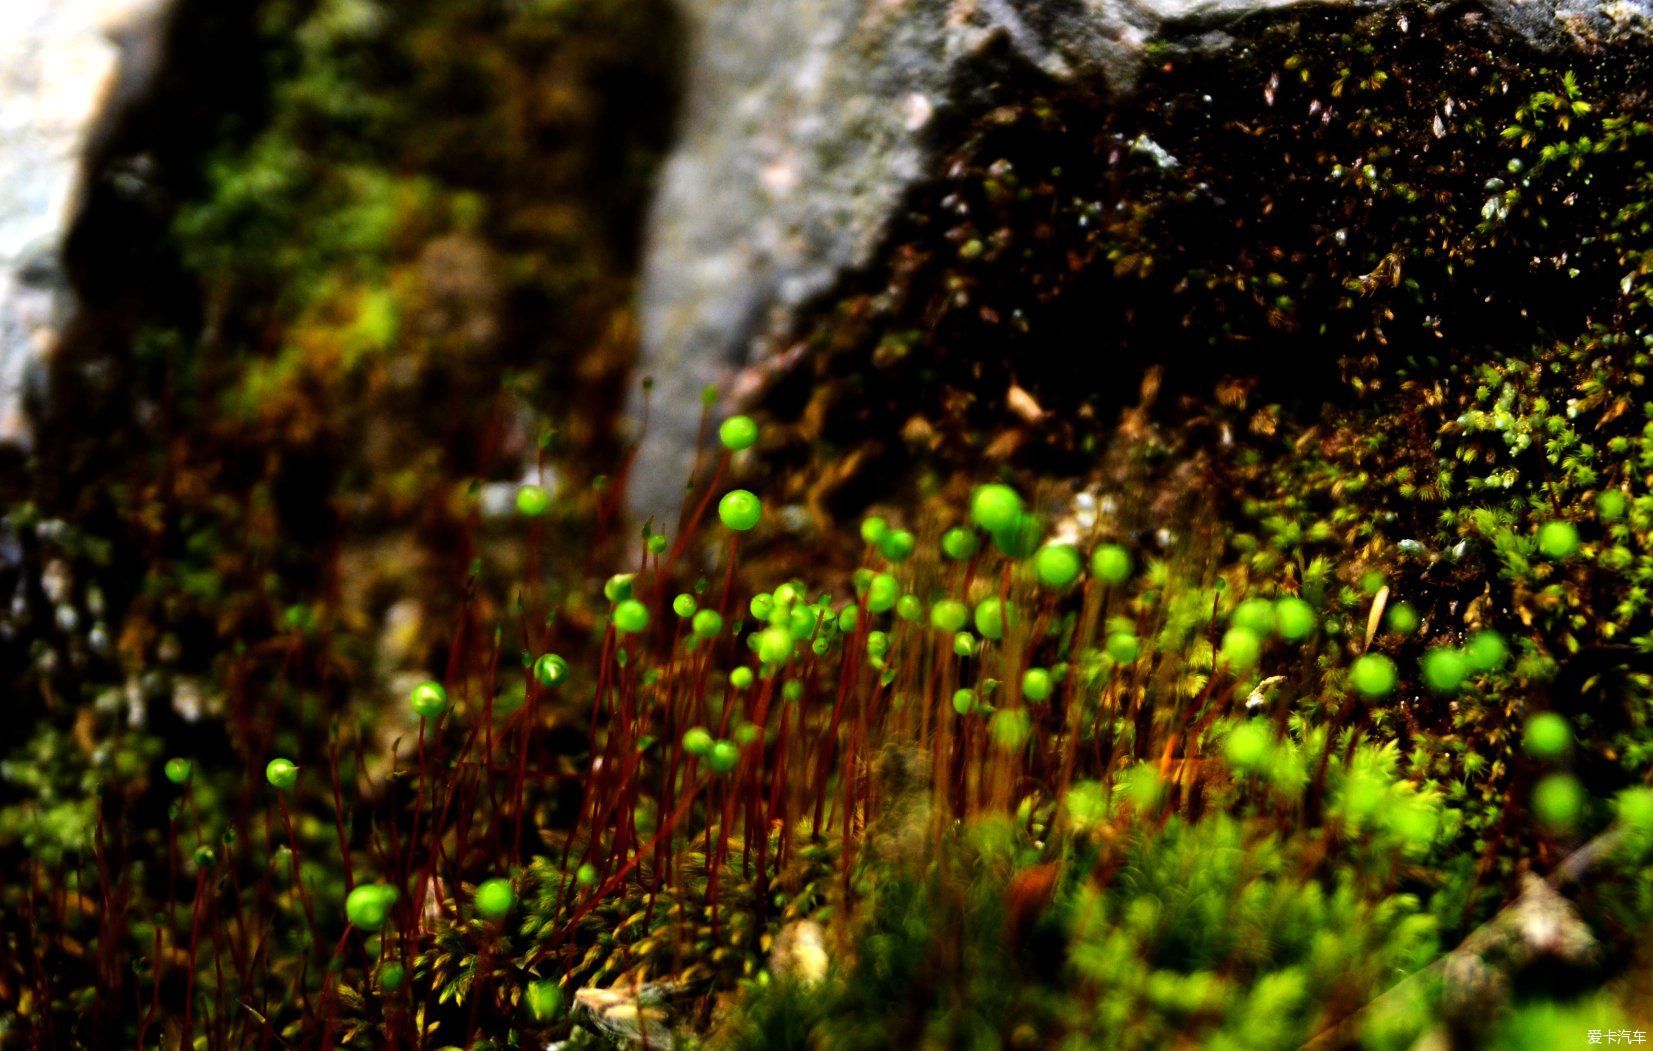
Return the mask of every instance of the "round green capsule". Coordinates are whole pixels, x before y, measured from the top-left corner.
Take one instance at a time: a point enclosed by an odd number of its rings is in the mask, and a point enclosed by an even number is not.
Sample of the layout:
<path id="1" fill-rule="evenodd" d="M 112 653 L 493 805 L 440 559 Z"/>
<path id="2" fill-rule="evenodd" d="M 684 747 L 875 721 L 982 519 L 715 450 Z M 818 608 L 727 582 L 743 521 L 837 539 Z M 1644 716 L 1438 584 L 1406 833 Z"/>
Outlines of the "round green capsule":
<path id="1" fill-rule="evenodd" d="M 991 533 L 995 545 L 1006 556 L 1019 561 L 1033 556 L 1039 549 L 1044 530 L 1042 518 L 1030 512 L 1022 511 L 1015 516 L 1010 524 Z"/>
<path id="2" fill-rule="evenodd" d="M 1114 661 L 1120 664 L 1129 664 L 1134 662 L 1139 658 L 1141 647 L 1139 637 L 1129 632 L 1115 632 L 1108 637 L 1106 649 L 1109 655 Z"/>
<path id="3" fill-rule="evenodd" d="M 275 788 L 282 791 L 292 788 L 296 783 L 298 772 L 298 766 L 288 759 L 279 757 L 268 761 L 266 768 L 266 778 L 268 783 Z"/>
<path id="4" fill-rule="evenodd" d="M 935 629 L 949 633 L 954 633 L 964 629 L 969 619 L 969 611 L 965 604 L 955 599 L 948 598 L 940 600 L 932 607 L 930 617 L 931 624 Z"/>
<path id="5" fill-rule="evenodd" d="M 1440 647 L 1427 651 L 1421 662 L 1422 675 L 1425 685 L 1437 694 L 1449 694 L 1459 690 L 1470 671 L 1470 662 L 1462 651 L 1451 647 Z"/>
<path id="6" fill-rule="evenodd" d="M 1508 659 L 1508 649 L 1502 637 L 1496 631 L 1484 630 L 1472 635 L 1465 650 L 1469 665 L 1476 672 L 1492 672 L 1501 668 Z"/>
<path id="7" fill-rule="evenodd" d="M 561 1014 L 563 1003 L 563 993 L 560 985 L 554 982 L 541 980 L 528 983 L 524 991 L 523 1002 L 530 1016 L 534 1021 L 542 1023 L 554 1020 Z"/>
<path id="8" fill-rule="evenodd" d="M 979 651 L 979 644 L 974 635 L 966 631 L 960 631 L 954 635 L 953 644 L 954 654 L 960 657 L 970 658 L 975 656 Z"/>
<path id="9" fill-rule="evenodd" d="M 1050 544 L 1041 548 L 1034 557 L 1034 567 L 1041 584 L 1052 589 L 1066 589 L 1076 581 L 1082 572 L 1082 561 L 1077 550 L 1068 544 Z"/>
<path id="10" fill-rule="evenodd" d="M 518 512 L 526 517 L 533 518 L 541 517 L 549 510 L 550 496 L 542 486 L 530 484 L 521 486 L 517 491 L 515 501 Z"/>
<path id="11" fill-rule="evenodd" d="M 1385 697 L 1395 688 L 1398 676 L 1394 662 L 1384 654 L 1368 653 L 1358 658 L 1351 667 L 1351 681 L 1358 692 L 1369 698 Z"/>
<path id="12" fill-rule="evenodd" d="M 867 545 L 877 545 L 889 533 L 889 525 L 885 519 L 876 515 L 868 515 L 862 522 L 860 528 L 860 536 Z"/>
<path id="13" fill-rule="evenodd" d="M 873 577 L 867 591 L 866 600 L 867 609 L 873 613 L 882 613 L 891 610 L 899 600 L 900 594 L 899 584 L 894 577 L 888 574 L 880 573 Z"/>
<path id="14" fill-rule="evenodd" d="M 179 757 L 168 759 L 163 768 L 164 775 L 168 781 L 176 785 L 185 785 L 192 779 L 193 765 L 189 760 Z"/>
<path id="15" fill-rule="evenodd" d="M 915 552 L 916 540 L 911 532 L 904 530 L 888 530 L 876 543 L 879 552 L 888 562 L 897 563 L 905 561 Z"/>
<path id="16" fill-rule="evenodd" d="M 1091 570 L 1094 577 L 1110 585 L 1122 584 L 1129 579 L 1133 571 L 1133 563 L 1129 552 L 1122 546 L 1115 544 L 1104 544 L 1096 548 L 1091 558 Z"/>
<path id="17" fill-rule="evenodd" d="M 604 594 L 608 601 L 616 604 L 632 597 L 635 574 L 631 573 L 619 573 L 611 576 L 604 584 Z"/>
<path id="18" fill-rule="evenodd" d="M 1274 613 L 1273 604 L 1265 599 L 1254 597 L 1243 600 L 1236 608 L 1231 618 L 1231 623 L 1250 630 L 1260 638 L 1266 637 L 1274 631 Z"/>
<path id="19" fill-rule="evenodd" d="M 1286 596 L 1277 600 L 1274 605 L 1274 623 L 1276 632 L 1285 640 L 1295 642 L 1308 638 L 1315 630 L 1317 622 L 1313 607 L 1305 600 L 1296 596 Z"/>
<path id="20" fill-rule="evenodd" d="M 1232 669 L 1243 672 L 1255 666 L 1260 658 L 1262 643 L 1261 638 L 1250 629 L 1242 626 L 1233 626 L 1226 631 L 1221 642 L 1220 653 L 1221 657 Z"/>
<path id="21" fill-rule="evenodd" d="M 1386 617 L 1386 624 L 1390 631 L 1403 636 L 1409 636 L 1418 631 L 1422 620 L 1410 603 L 1400 602 L 1389 607 Z"/>
<path id="22" fill-rule="evenodd" d="M 1566 718 L 1556 712 L 1541 712 L 1531 717 L 1524 728 L 1523 747 L 1529 755 L 1542 760 L 1552 761 L 1564 758 L 1571 747 L 1573 738 L 1571 728 Z"/>
<path id="23" fill-rule="evenodd" d="M 976 710 L 978 703 L 978 696 L 975 690 L 967 688 L 961 688 L 956 690 L 952 698 L 952 705 L 958 715 L 967 715 Z"/>
<path id="24" fill-rule="evenodd" d="M 721 774 L 727 774 L 734 770 L 740 759 L 740 747 L 731 740 L 719 740 L 714 743 L 706 756 L 707 765 L 715 772 Z"/>
<path id="25" fill-rule="evenodd" d="M 403 984 L 405 979 L 405 969 L 402 964 L 394 962 L 388 962 L 379 966 L 377 970 L 377 979 L 380 989 L 389 993 L 397 992 Z"/>
<path id="26" fill-rule="evenodd" d="M 1558 520 L 1547 522 L 1540 526 L 1537 535 L 1538 549 L 1543 556 L 1552 560 L 1564 560 L 1576 554 L 1581 544 L 1577 528 L 1572 522 Z"/>
<path id="27" fill-rule="evenodd" d="M 437 718 L 447 711 L 449 706 L 449 697 L 444 687 L 438 682 L 427 680 L 414 687 L 410 694 L 409 703 L 414 712 L 425 719 Z"/>
<path id="28" fill-rule="evenodd" d="M 1003 638 L 1007 627 L 1014 623 L 1014 608 L 996 597 L 987 599 L 977 605 L 974 615 L 974 623 L 978 634 L 985 638 L 997 641 Z"/>
<path id="29" fill-rule="evenodd" d="M 394 888 L 381 884 L 363 884 L 352 890 L 346 898 L 346 913 L 348 921 L 356 928 L 365 931 L 377 931 L 383 927 L 389 916 L 389 911 L 397 896 Z"/>
<path id="30" fill-rule="evenodd" d="M 1534 788 L 1532 799 L 1533 812 L 1542 826 L 1553 832 L 1568 832 L 1580 821 L 1588 799 L 1582 785 L 1571 774 L 1550 774 L 1540 780 Z"/>
<path id="31" fill-rule="evenodd" d="M 915 595 L 906 594 L 899 599 L 896 606 L 896 615 L 901 619 L 909 622 L 916 621 L 923 613 L 922 603 Z"/>
<path id="32" fill-rule="evenodd" d="M 674 613 L 681 619 L 688 619 L 696 613 L 697 603 L 693 595 L 681 593 L 674 598 L 672 606 Z"/>
<path id="33" fill-rule="evenodd" d="M 703 757 L 710 751 L 715 741 L 710 731 L 703 727 L 695 726 L 684 732 L 682 739 L 683 750 L 686 754 L 696 757 Z"/>
<path id="34" fill-rule="evenodd" d="M 597 869 L 593 864 L 587 862 L 580 865 L 576 870 L 575 879 L 577 886 L 588 889 L 595 886 L 598 882 L 599 876 Z"/>
<path id="35" fill-rule="evenodd" d="M 1051 696 L 1053 689 L 1053 679 L 1050 672 L 1043 668 L 1029 668 L 1023 675 L 1021 683 L 1022 695 L 1031 702 L 1038 703 L 1045 702 Z"/>
<path id="36" fill-rule="evenodd" d="M 533 676 L 540 686 L 548 689 L 557 687 L 567 680 L 571 670 L 565 659 L 558 655 L 549 653 L 542 655 L 535 660 L 533 667 Z"/>
<path id="37" fill-rule="evenodd" d="M 757 424 L 751 417 L 744 415 L 736 415 L 728 418 L 719 426 L 719 438 L 724 447 L 732 452 L 745 450 L 753 446 L 759 437 L 759 430 Z"/>
<path id="38" fill-rule="evenodd" d="M 754 680 L 754 674 L 751 668 L 742 666 L 734 669 L 729 673 L 729 683 L 736 690 L 745 690 L 750 688 Z"/>
<path id="39" fill-rule="evenodd" d="M 779 626 L 772 626 L 765 629 L 759 634 L 757 651 L 759 659 L 767 664 L 776 664 L 783 663 L 791 657 L 794 647 L 794 639 L 789 629 Z"/>
<path id="40" fill-rule="evenodd" d="M 967 561 L 976 555 L 980 547 L 980 539 L 974 532 L 962 527 L 953 527 L 946 531 L 942 538 L 941 545 L 944 555 L 954 561 Z"/>
<path id="41" fill-rule="evenodd" d="M 971 519 L 977 525 L 990 533 L 1007 528 L 1013 524 L 1023 508 L 1021 499 L 1014 489 L 1004 484 L 987 484 L 976 488 L 971 499 Z"/>
<path id="42" fill-rule="evenodd" d="M 1601 492 L 1597 497 L 1595 503 L 1597 514 L 1602 521 L 1615 522 L 1623 518 L 1628 508 L 1629 499 L 1623 491 L 1616 489 L 1609 489 Z"/>
<path id="43" fill-rule="evenodd" d="M 648 627 L 650 616 L 646 607 L 637 599 L 626 599 L 616 605 L 611 618 L 616 630 L 624 634 L 638 634 Z"/>
<path id="44" fill-rule="evenodd" d="M 700 638 L 710 638 L 716 636 L 722 631 L 724 623 L 722 616 L 716 611 L 709 609 L 702 609 L 694 613 L 691 623 L 692 634 Z"/>
<path id="45" fill-rule="evenodd" d="M 725 526 L 736 532 L 746 532 L 756 527 L 761 519 L 762 508 L 760 499 L 748 490 L 737 489 L 729 492 L 720 501 L 718 507 L 719 517 Z"/>
<path id="46" fill-rule="evenodd" d="M 504 878 L 492 878 L 477 886 L 474 901 L 477 913 L 487 920 L 500 920 L 509 914 L 515 903 L 515 894 L 511 882 Z"/>

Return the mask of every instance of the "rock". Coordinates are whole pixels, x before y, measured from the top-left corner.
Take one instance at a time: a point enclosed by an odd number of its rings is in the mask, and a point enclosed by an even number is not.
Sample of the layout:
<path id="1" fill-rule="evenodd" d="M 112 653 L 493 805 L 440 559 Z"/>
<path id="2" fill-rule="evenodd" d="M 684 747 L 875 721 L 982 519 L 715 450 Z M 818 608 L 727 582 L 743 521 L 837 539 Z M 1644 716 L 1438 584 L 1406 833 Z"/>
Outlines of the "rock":
<path id="1" fill-rule="evenodd" d="M 1129 93 L 1148 55 L 1220 49 L 1244 39 L 1247 16 L 1296 8 L 1303 0 L 710 0 L 683 0 L 692 45 L 679 141 L 666 165 L 650 219 L 641 295 L 642 369 L 654 378 L 651 424 L 632 476 L 630 503 L 639 516 L 674 512 L 692 463 L 702 387 L 734 388 L 740 369 L 774 351 L 799 308 L 829 293 L 843 275 L 869 262 L 906 194 L 946 155 L 945 116 L 961 102 L 990 105 L 997 78 L 986 72 L 1010 66 L 1119 97 Z M 1652 0 L 1478 0 L 1483 13 L 1542 46 L 1648 36 Z"/>
<path id="2" fill-rule="evenodd" d="M 26 442 L 25 395 L 35 380 L 36 365 L 51 352 L 71 306 L 62 261 L 63 244 L 80 204 L 86 158 L 120 110 L 147 88 L 158 65 L 162 32 L 172 0 L 8 0 L 0 5 L 0 442 Z"/>

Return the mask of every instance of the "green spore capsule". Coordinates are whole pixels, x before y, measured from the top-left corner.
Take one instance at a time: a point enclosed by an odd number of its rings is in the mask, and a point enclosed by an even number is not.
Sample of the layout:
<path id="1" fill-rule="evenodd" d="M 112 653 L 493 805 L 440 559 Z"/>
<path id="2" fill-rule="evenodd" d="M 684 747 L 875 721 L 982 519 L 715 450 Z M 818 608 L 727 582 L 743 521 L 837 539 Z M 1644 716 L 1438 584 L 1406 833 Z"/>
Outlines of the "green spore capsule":
<path id="1" fill-rule="evenodd" d="M 1653 788 L 1645 786 L 1633 786 L 1620 792 L 1615 801 L 1615 809 L 1618 821 L 1628 828 L 1643 833 L 1653 830 Z"/>
<path id="2" fill-rule="evenodd" d="M 1115 632 L 1108 637 L 1106 649 L 1109 655 L 1114 661 L 1120 664 L 1127 664 L 1134 663 L 1139 657 L 1141 648 L 1139 636 L 1128 632 Z"/>
<path id="3" fill-rule="evenodd" d="M 889 525 L 885 519 L 876 515 L 870 515 L 862 520 L 860 527 L 860 536 L 866 544 L 877 545 L 889 531 Z"/>
<path id="4" fill-rule="evenodd" d="M 792 609 L 787 619 L 785 626 L 794 641 L 804 641 L 814 636 L 819 625 L 819 614 L 813 607 L 799 605 Z"/>
<path id="5" fill-rule="evenodd" d="M 1450 694 L 1459 690 L 1470 671 L 1470 661 L 1462 651 L 1451 647 L 1439 647 L 1426 652 L 1421 662 L 1422 677 L 1426 686 L 1437 694 Z"/>
<path id="6" fill-rule="evenodd" d="M 209 846 L 201 845 L 193 852 L 193 862 L 198 869 L 210 869 L 216 864 L 217 858 L 215 851 Z"/>
<path id="7" fill-rule="evenodd" d="M 748 606 L 749 611 L 756 620 L 767 621 L 775 608 L 775 602 L 773 596 L 768 593 L 759 593 L 750 600 Z"/>
<path id="8" fill-rule="evenodd" d="M 1021 683 L 1022 694 L 1029 702 L 1042 703 L 1050 698 L 1053 688 L 1053 680 L 1050 672 L 1042 668 L 1029 668 L 1023 675 Z"/>
<path id="9" fill-rule="evenodd" d="M 1403 636 L 1409 636 L 1417 632 L 1420 626 L 1421 619 L 1416 611 L 1409 603 L 1399 602 L 1389 607 L 1386 617 L 1387 626 L 1390 631 Z"/>
<path id="10" fill-rule="evenodd" d="M 992 640 L 1002 640 L 1007 627 L 1014 626 L 1015 616 L 1015 608 L 997 597 L 986 599 L 977 605 L 974 615 L 974 624 L 977 631 L 982 637 Z"/>
<path id="11" fill-rule="evenodd" d="M 504 878 L 492 878 L 477 886 L 474 901 L 477 913 L 486 919 L 499 920 L 508 915 L 514 906 L 516 898 L 511 882 Z"/>
<path id="12" fill-rule="evenodd" d="M 906 594 L 899 599 L 896 606 L 896 616 L 905 621 L 916 621 L 922 614 L 923 610 L 922 603 L 915 595 Z"/>
<path id="13" fill-rule="evenodd" d="M 911 532 L 904 530 L 889 530 L 879 540 L 876 545 L 881 555 L 891 563 L 905 562 L 916 550 L 916 539 Z"/>
<path id="14" fill-rule="evenodd" d="M 1260 638 L 1266 637 L 1274 631 L 1274 613 L 1273 604 L 1266 599 L 1254 597 L 1243 600 L 1236 608 L 1231 618 L 1231 624 L 1248 629 Z"/>
<path id="15" fill-rule="evenodd" d="M 1305 600 L 1296 596 L 1285 596 L 1277 600 L 1274 605 L 1274 623 L 1276 632 L 1285 640 L 1293 642 L 1301 641 L 1313 634 L 1317 625 L 1317 619 L 1313 607 Z"/>
<path id="16" fill-rule="evenodd" d="M 1039 549 L 1044 530 L 1044 523 L 1037 515 L 1023 511 L 1017 514 L 1008 526 L 991 532 L 995 546 L 1008 557 L 1019 561 L 1031 557 Z"/>
<path id="17" fill-rule="evenodd" d="M 995 483 L 980 486 L 972 494 L 970 511 L 972 521 L 981 528 L 991 533 L 1011 526 L 1023 508 L 1020 496 L 1009 486 Z"/>
<path id="18" fill-rule="evenodd" d="M 963 629 L 969 620 L 969 611 L 963 602 L 950 598 L 940 600 L 932 607 L 930 617 L 931 625 L 937 630 L 953 634 Z"/>
<path id="19" fill-rule="evenodd" d="M 1566 718 L 1556 712 L 1544 712 L 1533 715 L 1526 723 L 1523 736 L 1523 747 L 1527 754 L 1535 758 L 1548 761 L 1558 760 L 1565 757 L 1571 747 L 1573 739 L 1572 730 Z"/>
<path id="20" fill-rule="evenodd" d="M 697 757 L 705 756 L 710 750 L 715 742 L 709 730 L 703 727 L 695 726 L 684 732 L 682 739 L 683 750 L 686 754 Z"/>
<path id="21" fill-rule="evenodd" d="M 1603 521 L 1610 522 L 1615 522 L 1623 518 L 1628 508 L 1628 498 L 1623 491 L 1616 489 L 1609 489 L 1601 492 L 1596 498 L 1595 505 L 1598 517 Z"/>
<path id="22" fill-rule="evenodd" d="M 1274 742 L 1272 731 L 1266 722 L 1259 720 L 1245 722 L 1234 728 L 1223 741 L 1223 754 L 1228 765 L 1241 772 L 1249 772 L 1258 768 L 1268 756 Z"/>
<path id="23" fill-rule="evenodd" d="M 183 786 L 191 781 L 193 772 L 193 765 L 189 760 L 179 757 L 175 757 L 168 760 L 163 767 L 163 773 L 167 780 L 175 785 Z"/>
<path id="24" fill-rule="evenodd" d="M 557 687 L 567 680 L 571 670 L 565 659 L 558 655 L 549 653 L 542 655 L 535 660 L 533 667 L 533 676 L 540 686 L 548 689 Z"/>
<path id="25" fill-rule="evenodd" d="M 1581 819 L 1587 802 L 1587 796 L 1581 784 L 1573 776 L 1566 774 L 1551 774 L 1540 780 L 1534 788 L 1532 798 L 1533 812 L 1539 823 L 1547 830 L 1553 832 L 1566 832 L 1572 830 Z"/>
<path id="26" fill-rule="evenodd" d="M 960 657 L 969 658 L 976 656 L 980 647 L 977 639 L 970 632 L 960 631 L 954 635 L 953 644 L 954 654 Z"/>
<path id="27" fill-rule="evenodd" d="M 980 539 L 975 533 L 962 527 L 954 527 L 947 530 L 942 537 L 941 546 L 945 556 L 954 561 L 967 561 L 976 555 L 980 547 Z"/>
<path id="28" fill-rule="evenodd" d="M 399 991 L 405 981 L 405 968 L 401 963 L 389 962 L 380 966 L 377 971 L 377 982 L 382 991 L 392 993 Z"/>
<path id="29" fill-rule="evenodd" d="M 1369 698 L 1385 697 L 1395 688 L 1398 676 L 1394 662 L 1384 654 L 1368 653 L 1357 659 L 1351 667 L 1351 681 L 1358 692 Z"/>
<path id="30" fill-rule="evenodd" d="M 650 618 L 648 610 L 639 600 L 627 599 L 616 605 L 611 618 L 616 630 L 624 634 L 636 634 L 645 630 L 648 626 Z"/>
<path id="31" fill-rule="evenodd" d="M 298 773 L 298 766 L 288 759 L 279 757 L 269 761 L 265 770 L 267 782 L 276 789 L 283 791 L 290 789 L 295 785 Z"/>
<path id="32" fill-rule="evenodd" d="M 888 574 L 881 573 L 874 576 L 868 588 L 866 596 L 866 606 L 871 613 L 884 613 L 893 608 L 900 596 L 899 584 L 894 577 Z"/>
<path id="33" fill-rule="evenodd" d="M 618 603 L 632 597 L 635 573 L 619 573 L 611 576 L 605 583 L 603 591 L 606 598 L 612 603 Z"/>
<path id="34" fill-rule="evenodd" d="M 1233 670 L 1242 672 L 1255 666 L 1261 655 L 1261 638 L 1253 631 L 1242 626 L 1233 626 L 1226 631 L 1221 642 L 1220 654 L 1224 662 Z"/>
<path id="35" fill-rule="evenodd" d="M 390 909 L 397 897 L 394 889 L 384 884 L 363 884 L 352 890 L 345 900 L 347 920 L 358 929 L 371 932 L 380 930 L 387 921 Z"/>
<path id="36" fill-rule="evenodd" d="M 1562 560 L 1570 558 L 1577 553 L 1580 545 L 1579 535 L 1576 527 L 1573 523 L 1565 521 L 1549 521 L 1540 526 L 1537 535 L 1538 551 L 1545 557 L 1552 560 Z"/>
<path id="37" fill-rule="evenodd" d="M 736 532 L 746 532 L 756 527 L 761 519 L 762 508 L 760 499 L 749 491 L 741 489 L 729 491 L 719 502 L 718 511 L 721 520 L 726 527 Z"/>
<path id="38" fill-rule="evenodd" d="M 962 716 L 967 715 L 976 710 L 978 703 L 978 697 L 975 690 L 967 688 L 961 688 L 956 690 L 952 698 L 952 704 L 957 714 Z"/>
<path id="39" fill-rule="evenodd" d="M 754 681 L 754 674 L 751 668 L 742 666 L 732 670 L 729 674 L 729 681 L 731 686 L 738 691 L 749 689 Z"/>
<path id="40" fill-rule="evenodd" d="M 757 653 L 760 660 L 767 664 L 780 664 L 789 659 L 793 653 L 794 641 L 792 634 L 784 627 L 772 626 L 759 633 Z"/>
<path id="41" fill-rule="evenodd" d="M 859 609 L 855 606 L 846 606 L 838 612 L 837 621 L 837 626 L 840 633 L 846 635 L 853 634 L 859 622 Z"/>
<path id="42" fill-rule="evenodd" d="M 734 728 L 731 736 L 736 745 L 743 748 L 757 740 L 761 733 L 760 729 L 755 723 L 743 722 Z"/>
<path id="43" fill-rule="evenodd" d="M 759 437 L 759 430 L 757 424 L 751 417 L 744 415 L 736 415 L 728 418 L 719 426 L 719 439 L 722 445 L 731 452 L 743 451 L 753 446 Z"/>
<path id="44" fill-rule="evenodd" d="M 697 608 L 697 603 L 693 595 L 681 593 L 674 598 L 672 607 L 675 614 L 682 619 L 687 619 L 693 616 Z"/>
<path id="45" fill-rule="evenodd" d="M 691 630 L 693 635 L 700 638 L 709 638 L 714 637 L 721 633 L 724 623 L 722 616 L 716 611 L 709 609 L 703 609 L 694 613 L 691 623 Z"/>
<path id="46" fill-rule="evenodd" d="M 667 540 L 664 534 L 654 533 L 647 537 L 645 544 L 649 552 L 656 555 L 664 554 L 667 548 Z"/>
<path id="47" fill-rule="evenodd" d="M 707 765 L 715 772 L 721 774 L 727 774 L 734 770 L 740 759 L 740 747 L 731 740 L 719 740 L 714 743 L 706 756 Z"/>
<path id="48" fill-rule="evenodd" d="M 1094 577 L 1108 585 L 1117 585 L 1126 582 L 1133 572 L 1133 563 L 1129 552 L 1122 546 L 1115 544 L 1102 544 L 1094 550 L 1091 560 L 1091 572 Z"/>
<path id="49" fill-rule="evenodd" d="M 515 501 L 518 512 L 525 517 L 538 518 L 546 514 L 550 505 L 550 494 L 541 486 L 533 484 L 520 486 L 517 491 Z"/>
<path id="50" fill-rule="evenodd" d="M 595 886 L 598 882 L 599 876 L 597 869 L 593 864 L 586 862 L 577 867 L 575 878 L 577 887 L 588 889 Z"/>
<path id="51" fill-rule="evenodd" d="M 449 697 L 444 687 L 438 682 L 427 680 L 416 685 L 410 693 L 409 704 L 414 712 L 425 719 L 437 718 L 447 711 L 449 706 Z"/>
<path id="52" fill-rule="evenodd" d="M 1483 630 L 1472 636 L 1465 649 L 1468 662 L 1472 670 L 1483 673 L 1496 671 L 1504 665 L 1508 658 L 1508 648 L 1500 634 L 1490 630 Z"/>
<path id="53" fill-rule="evenodd" d="M 1059 590 L 1068 588 L 1078 579 L 1082 571 L 1082 561 L 1077 549 L 1065 544 L 1049 544 L 1040 549 L 1034 557 L 1034 568 L 1040 582 L 1046 587 Z"/>
<path id="54" fill-rule="evenodd" d="M 554 982 L 541 980 L 531 982 L 525 987 L 523 1002 L 530 1017 L 536 1022 L 543 1023 L 555 1020 L 561 1014 L 563 1003 L 563 993 L 560 985 Z"/>

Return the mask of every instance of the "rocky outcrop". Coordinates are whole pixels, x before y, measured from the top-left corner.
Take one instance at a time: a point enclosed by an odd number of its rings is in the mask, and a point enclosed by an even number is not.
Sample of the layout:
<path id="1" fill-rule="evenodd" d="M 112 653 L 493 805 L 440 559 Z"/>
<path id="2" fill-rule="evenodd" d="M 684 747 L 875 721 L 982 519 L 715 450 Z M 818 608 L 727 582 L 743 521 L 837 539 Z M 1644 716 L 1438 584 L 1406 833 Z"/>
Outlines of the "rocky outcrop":
<path id="1" fill-rule="evenodd" d="M 799 307 L 828 293 L 843 274 L 868 263 L 906 194 L 946 152 L 945 115 L 962 103 L 991 105 L 995 71 L 1011 64 L 1055 80 L 1096 85 L 1097 92 L 1126 96 L 1148 56 L 1228 47 L 1245 39 L 1248 19 L 1310 7 L 1376 6 L 1290 0 L 684 0 L 692 38 L 686 106 L 678 145 L 666 166 L 650 222 L 642 288 L 643 370 L 654 377 L 652 423 L 632 478 L 631 507 L 642 515 L 675 509 L 690 467 L 702 387 L 715 385 L 739 398 L 738 370 L 769 351 Z M 1482 0 L 1470 6 L 1542 46 L 1561 47 L 1647 37 L 1651 0 Z"/>
<path id="2" fill-rule="evenodd" d="M 0 443 L 27 440 L 24 398 L 43 358 L 51 352 L 72 306 L 63 267 L 63 244 L 81 201 L 85 162 L 121 110 L 147 88 L 159 63 L 162 31 L 172 0 L 10 0 L 0 5 Z"/>

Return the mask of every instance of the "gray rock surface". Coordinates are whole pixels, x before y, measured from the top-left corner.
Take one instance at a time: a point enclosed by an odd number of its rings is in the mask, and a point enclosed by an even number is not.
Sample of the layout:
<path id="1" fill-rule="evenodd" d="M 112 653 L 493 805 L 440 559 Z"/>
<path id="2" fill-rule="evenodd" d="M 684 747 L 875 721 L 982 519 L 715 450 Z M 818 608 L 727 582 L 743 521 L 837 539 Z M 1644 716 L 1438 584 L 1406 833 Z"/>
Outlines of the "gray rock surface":
<path id="1" fill-rule="evenodd" d="M 145 89 L 157 64 L 162 28 L 172 0 L 0 0 L 0 442 L 20 442 L 28 438 L 23 399 L 41 361 L 50 353 L 71 307 L 63 273 L 62 246 L 79 205 L 84 160 L 114 112 Z"/>
<path id="2" fill-rule="evenodd" d="M 990 46 L 1059 79 L 1094 81 L 1103 92 L 1128 93 L 1150 46 L 1207 50 L 1231 44 L 1237 22 L 1249 15 L 1303 6 L 1316 0 L 682 0 L 691 39 L 686 102 L 677 145 L 667 163 L 650 219 L 641 298 L 644 372 L 655 377 L 652 423 L 631 480 L 630 501 L 635 513 L 668 515 L 678 506 L 690 467 L 702 387 L 716 385 L 731 395 L 740 368 L 766 353 L 797 307 L 832 288 L 842 274 L 869 261 L 904 195 L 943 151 L 934 132 L 943 107 L 980 86 L 972 71 Z M 1537 42 L 1560 45 L 1582 36 L 1646 35 L 1653 0 L 1480 0 L 1490 15 Z"/>

